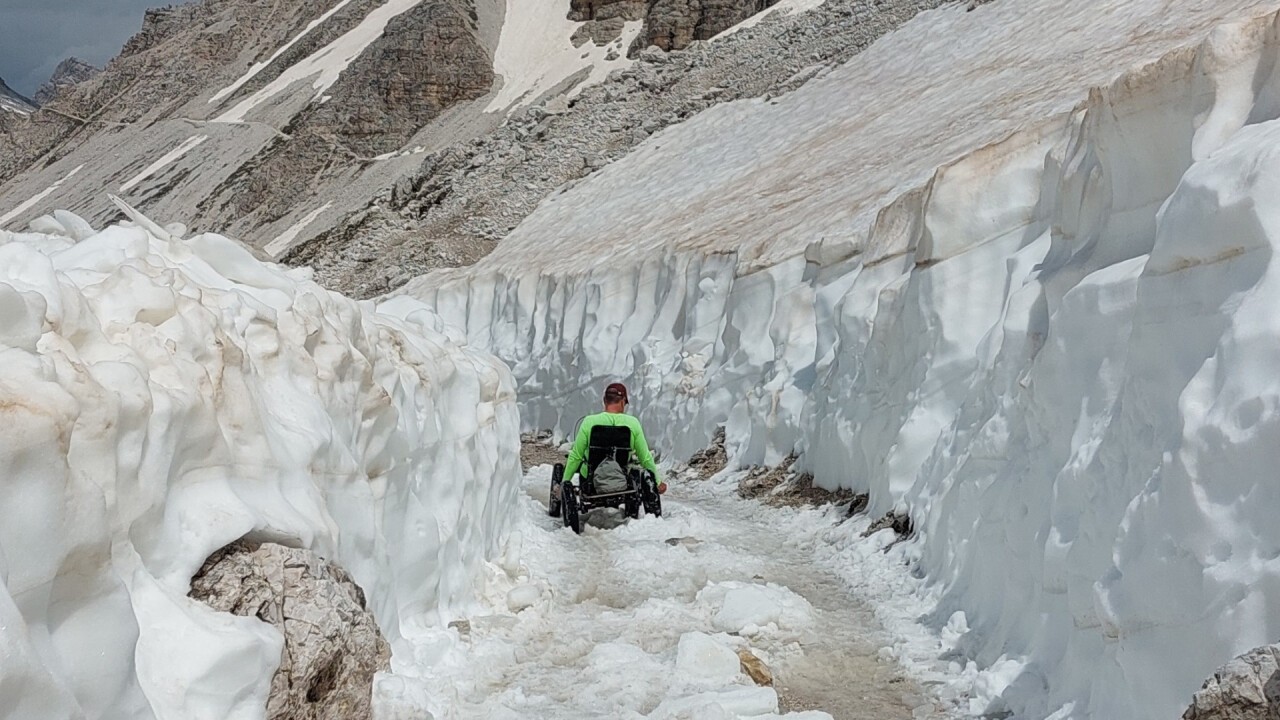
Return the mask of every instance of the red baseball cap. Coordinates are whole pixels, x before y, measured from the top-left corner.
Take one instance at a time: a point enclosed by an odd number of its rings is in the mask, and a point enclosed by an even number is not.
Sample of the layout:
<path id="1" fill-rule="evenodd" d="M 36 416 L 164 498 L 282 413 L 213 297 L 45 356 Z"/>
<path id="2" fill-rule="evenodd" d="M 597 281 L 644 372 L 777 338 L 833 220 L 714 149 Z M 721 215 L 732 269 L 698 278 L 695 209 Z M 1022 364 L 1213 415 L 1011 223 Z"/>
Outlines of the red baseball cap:
<path id="1" fill-rule="evenodd" d="M 607 399 L 620 399 L 625 401 L 629 401 L 628 392 L 626 386 L 621 383 L 613 383 L 608 385 L 603 396 Z"/>

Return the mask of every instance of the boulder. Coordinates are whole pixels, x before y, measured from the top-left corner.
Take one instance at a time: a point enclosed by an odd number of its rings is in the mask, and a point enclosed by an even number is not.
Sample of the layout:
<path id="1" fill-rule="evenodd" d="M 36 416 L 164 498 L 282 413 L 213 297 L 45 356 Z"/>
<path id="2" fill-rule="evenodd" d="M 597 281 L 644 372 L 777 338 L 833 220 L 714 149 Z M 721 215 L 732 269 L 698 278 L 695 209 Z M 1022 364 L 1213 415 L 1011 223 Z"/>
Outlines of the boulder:
<path id="1" fill-rule="evenodd" d="M 389 668 L 390 648 L 367 607 L 363 591 L 344 570 L 309 551 L 274 544 L 240 541 L 213 553 L 193 579 L 190 596 L 220 611 L 258 618 L 278 628 L 285 640 L 280 666 L 273 678 L 266 716 L 270 720 L 365 720 L 372 717 L 371 699 L 374 674 Z"/>
<path id="2" fill-rule="evenodd" d="M 1280 720 L 1280 643 L 1255 649 L 1230 661 L 1214 673 L 1195 694 L 1191 705 L 1183 715 L 1183 720 Z"/>

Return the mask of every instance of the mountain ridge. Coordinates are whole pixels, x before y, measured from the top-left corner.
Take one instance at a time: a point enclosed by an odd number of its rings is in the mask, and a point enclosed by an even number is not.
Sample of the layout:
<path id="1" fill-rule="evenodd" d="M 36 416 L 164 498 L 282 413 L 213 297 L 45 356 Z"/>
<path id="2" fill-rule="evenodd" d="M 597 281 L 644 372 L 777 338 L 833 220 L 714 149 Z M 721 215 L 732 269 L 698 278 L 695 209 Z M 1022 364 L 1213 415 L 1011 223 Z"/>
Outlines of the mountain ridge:
<path id="1" fill-rule="evenodd" d="M 37 109 L 34 101 L 22 95 L 7 85 L 4 80 L 0 77 L 0 112 L 28 115 Z"/>

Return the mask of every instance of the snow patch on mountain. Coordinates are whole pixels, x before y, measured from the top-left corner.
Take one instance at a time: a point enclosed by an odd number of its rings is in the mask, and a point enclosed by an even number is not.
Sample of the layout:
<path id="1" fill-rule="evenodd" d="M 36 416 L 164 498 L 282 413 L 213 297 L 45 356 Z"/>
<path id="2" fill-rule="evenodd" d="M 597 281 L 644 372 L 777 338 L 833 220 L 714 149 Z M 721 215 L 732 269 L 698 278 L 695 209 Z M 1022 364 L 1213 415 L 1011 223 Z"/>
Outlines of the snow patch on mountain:
<path id="1" fill-rule="evenodd" d="M 313 100 L 320 100 L 327 89 L 334 84 L 345 69 L 382 35 L 391 20 L 419 5 L 423 0 L 387 0 L 387 2 L 371 11 L 358 25 L 329 44 L 281 73 L 270 83 L 226 112 L 215 118 L 215 122 L 242 123 L 253 109 L 267 102 L 296 83 L 314 77 L 311 87 L 315 92 Z"/>
<path id="2" fill-rule="evenodd" d="M 1280 191 L 1279 3 L 1244 0 L 1192 6 L 1142 0 L 1079 4 L 1025 0 L 927 12 L 846 65 L 783 98 L 716 107 L 642 145 L 639 150 L 548 201 L 473 269 L 434 273 L 409 288 L 479 345 L 508 361 L 519 382 L 524 427 L 568 433 L 607 381 L 625 380 L 654 443 L 680 457 L 699 450 L 721 425 L 735 462 L 774 464 L 794 452 L 820 486 L 870 492 L 870 513 L 908 512 L 918 533 L 907 547 L 933 593 L 927 622 L 953 635 L 968 664 L 953 691 L 972 713 L 1057 718 L 1176 717 L 1205 676 L 1233 655 L 1272 641 L 1280 619 L 1280 526 L 1271 521 L 1280 507 L 1270 472 L 1280 460 L 1280 361 L 1268 347 L 1277 335 L 1274 256 L 1280 221 L 1268 199 Z"/>
<path id="3" fill-rule="evenodd" d="M 200 135 L 191 137 L 144 169 L 132 178 L 121 185 L 120 192 L 127 192 L 166 167 L 170 165 L 209 139 L 208 135 Z"/>
<path id="4" fill-rule="evenodd" d="M 292 38 L 273 53 L 267 60 L 256 63 L 243 75 L 231 84 L 215 93 L 208 101 L 209 104 L 214 104 L 232 95 L 306 36 L 317 27 L 350 4 L 351 0 L 341 0 L 328 11 L 308 24 L 300 33 Z"/>
<path id="5" fill-rule="evenodd" d="M 310 212 L 280 235 L 265 246 L 264 251 L 273 257 L 289 247 L 298 236 L 318 218 L 332 207 L 333 203 L 328 202 Z"/>
<path id="6" fill-rule="evenodd" d="M 10 88 L 1 78 L 0 81 L 0 112 L 8 112 L 23 115 L 28 115 L 37 109 L 34 103 Z"/>
<path id="7" fill-rule="evenodd" d="M 588 42 L 579 47 L 574 46 L 571 37 L 581 24 L 567 19 L 566 4 L 561 0 L 508 0 L 500 38 L 494 57 L 494 72 L 504 80 L 501 89 L 486 108 L 488 112 L 510 111 L 530 103 L 578 73 L 586 71 L 589 75 L 576 85 L 574 92 L 602 80 L 614 69 L 627 66 L 633 62 L 626 57 L 627 50 L 642 28 L 643 21 L 626 22 L 619 38 L 603 46 Z"/>
<path id="8" fill-rule="evenodd" d="M 183 239 L 181 227 L 162 228 L 123 205 L 134 220 L 98 232 L 69 212 L 38 218 L 29 233 L 0 233 L 0 409 L 5 428 L 0 445 L 0 647 L 5 718 L 261 718 L 283 641 L 277 631 L 256 619 L 225 615 L 187 597 L 191 577 L 212 552 L 241 537 L 309 548 L 350 571 L 396 653 L 403 653 L 417 633 L 476 604 L 485 560 L 499 551 L 519 484 L 517 416 L 511 376 L 500 362 L 451 341 L 430 309 L 405 297 L 377 306 L 325 291 L 309 279 L 309 272 L 260 263 L 240 244 L 213 233 Z"/>
<path id="9" fill-rule="evenodd" d="M 781 0 L 762 11 L 723 31 L 711 39 L 715 40 L 723 38 L 745 29 L 755 26 L 768 17 L 776 13 L 781 14 L 788 14 L 809 11 L 822 5 L 826 0 Z"/>
<path id="10" fill-rule="evenodd" d="M 67 172 L 64 176 L 42 191 L 29 199 L 18 205 L 10 211 L 0 216 L 0 227 L 16 218 L 54 193 L 67 181 L 74 177 L 83 169 L 85 165 L 80 165 Z"/>

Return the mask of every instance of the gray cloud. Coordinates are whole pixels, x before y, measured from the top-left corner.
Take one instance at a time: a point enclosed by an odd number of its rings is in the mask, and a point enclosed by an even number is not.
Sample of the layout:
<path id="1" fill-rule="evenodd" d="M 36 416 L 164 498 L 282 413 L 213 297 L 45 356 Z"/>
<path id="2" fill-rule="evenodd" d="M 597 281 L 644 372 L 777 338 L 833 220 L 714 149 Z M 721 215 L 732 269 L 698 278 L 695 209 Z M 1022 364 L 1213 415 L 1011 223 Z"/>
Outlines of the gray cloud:
<path id="1" fill-rule="evenodd" d="M 177 3 L 163 0 L 0 0 L 0 76 L 14 89 L 29 96 L 46 80 L 61 60 L 73 55 L 100 67 L 118 54 L 124 42 L 141 28 L 145 8 Z"/>

